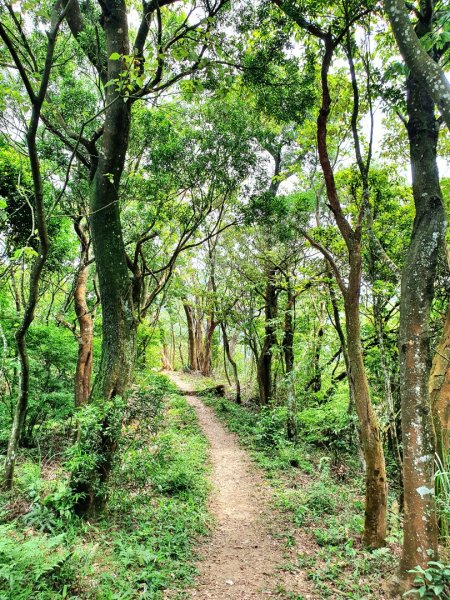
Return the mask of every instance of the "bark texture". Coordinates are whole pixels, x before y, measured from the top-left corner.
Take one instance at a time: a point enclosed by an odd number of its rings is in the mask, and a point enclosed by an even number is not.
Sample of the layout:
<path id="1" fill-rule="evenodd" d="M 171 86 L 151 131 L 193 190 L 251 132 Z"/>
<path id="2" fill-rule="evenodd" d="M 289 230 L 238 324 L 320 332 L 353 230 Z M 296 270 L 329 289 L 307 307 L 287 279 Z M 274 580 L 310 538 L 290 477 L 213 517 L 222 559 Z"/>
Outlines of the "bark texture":
<path id="1" fill-rule="evenodd" d="M 436 439 L 436 451 L 440 459 L 443 466 L 447 466 L 449 447 L 450 396 L 450 305 L 447 311 L 442 336 L 433 358 L 432 366 L 430 375 L 429 388 L 431 406 Z"/>
<path id="2" fill-rule="evenodd" d="M 105 115 L 101 149 L 91 187 L 90 228 L 96 262 L 102 311 L 102 345 L 99 369 L 91 394 L 92 401 L 102 407 L 107 407 L 109 402 L 126 393 L 134 364 L 136 349 L 135 344 L 137 323 L 134 312 L 133 287 L 129 274 L 120 218 L 119 190 L 129 139 L 131 105 L 129 100 L 124 99 L 116 85 L 109 85 L 105 91 Z M 74 491 L 80 497 L 77 507 L 78 514 L 93 513 L 102 508 L 106 499 L 105 485 L 109 478 L 117 443 L 117 427 L 112 427 L 109 408 L 102 419 L 96 448 L 97 464 L 87 477 L 77 472 L 72 474 Z M 105 0 L 102 5 L 106 57 L 116 53 L 122 56 L 130 54 L 126 4 L 124 0 Z M 122 60 L 107 59 L 107 80 L 120 80 L 120 73 L 126 69 Z"/>
<path id="3" fill-rule="evenodd" d="M 407 8 L 403 0 L 385 0 L 384 5 L 389 17 L 390 23 L 403 59 L 417 81 L 426 89 L 431 100 L 436 103 L 448 128 L 450 129 L 450 85 L 443 70 L 426 51 L 419 40 L 421 36 L 417 34 L 410 21 Z M 433 3 L 429 2 L 422 17 L 428 20 L 431 15 L 425 13 L 431 13 Z"/>
<path id="4" fill-rule="evenodd" d="M 89 243 L 85 232 L 79 223 L 75 223 L 75 227 L 81 246 L 80 265 L 76 275 L 74 290 L 74 305 L 79 328 L 78 336 L 78 353 L 75 377 L 75 405 L 79 407 L 88 403 L 91 390 L 91 381 L 93 362 L 93 318 L 87 303 L 87 285 L 89 274 Z"/>
<path id="5" fill-rule="evenodd" d="M 418 78 L 411 74 L 407 80 L 408 132 L 412 171 L 414 201 L 416 212 L 411 240 L 402 275 L 400 314 L 399 348 L 400 358 L 400 387 L 401 395 L 404 478 L 404 543 L 400 569 L 403 582 L 407 588 L 412 577 L 407 571 L 418 565 L 425 567 L 429 560 L 437 557 L 437 528 L 434 497 L 434 459 L 435 441 L 429 393 L 429 378 L 431 361 L 429 321 L 438 257 L 443 245 L 446 222 L 439 181 L 436 159 L 438 129 L 434 113 L 434 102 Z"/>

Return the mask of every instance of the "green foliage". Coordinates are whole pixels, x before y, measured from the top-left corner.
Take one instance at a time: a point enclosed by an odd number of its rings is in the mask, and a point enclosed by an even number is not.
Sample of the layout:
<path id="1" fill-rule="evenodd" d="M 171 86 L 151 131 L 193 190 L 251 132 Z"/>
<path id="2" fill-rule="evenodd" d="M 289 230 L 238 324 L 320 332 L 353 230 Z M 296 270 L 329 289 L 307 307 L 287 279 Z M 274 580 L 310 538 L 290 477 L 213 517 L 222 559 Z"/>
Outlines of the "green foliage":
<path id="1" fill-rule="evenodd" d="M 58 575 L 64 563 L 69 558 L 69 551 L 64 545 L 64 535 L 49 537 L 45 535 L 28 535 L 20 532 L 11 525 L 0 525 L 0 598 L 4 599 L 25 600 L 33 598 L 46 599 L 61 597 L 57 592 L 58 586 L 57 581 Z"/>
<path id="2" fill-rule="evenodd" d="M 254 433 L 255 444 L 262 450 L 279 447 L 286 442 L 286 410 L 283 408 L 275 408 L 265 407 L 258 413 Z"/>
<path id="3" fill-rule="evenodd" d="M 443 540 L 447 542 L 450 538 L 450 473 L 437 455 L 435 458 L 437 469 L 435 475 L 436 501 L 436 507 L 438 512 L 440 533 Z"/>
<path id="4" fill-rule="evenodd" d="M 76 493 L 71 494 L 74 504 L 87 501 L 87 494 L 93 493 L 106 497 L 107 491 L 101 479 L 101 471 L 105 461 L 110 460 L 109 454 L 104 449 L 105 444 L 112 445 L 117 445 L 120 440 L 125 403 L 119 396 L 109 402 L 99 403 L 94 402 L 80 408 L 76 414 L 76 428 L 78 432 L 76 443 L 69 447 L 66 453 L 67 460 L 65 466 L 71 474 L 71 487 Z"/>
<path id="5" fill-rule="evenodd" d="M 405 593 L 404 596 L 410 596 L 420 598 L 446 598 L 450 597 L 450 565 L 446 565 L 441 562 L 435 561 L 430 561 L 426 569 L 419 566 L 410 572 L 417 576 L 414 578 L 415 588 Z"/>
<path id="6" fill-rule="evenodd" d="M 34 235 L 32 228 L 32 216 L 31 207 L 33 199 L 31 178 L 28 169 L 28 162 L 17 152 L 12 148 L 0 145 L 0 196 L 3 205 L 0 209 L 0 216 L 2 229 L 6 230 L 11 246 L 10 254 L 26 246 L 31 246 Z"/>
<path id="7" fill-rule="evenodd" d="M 301 437 L 309 443 L 324 446 L 334 451 L 346 451 L 352 448 L 354 443 L 354 418 L 349 411 L 348 400 L 348 394 L 336 394 L 332 399 L 325 403 L 309 408 L 302 410 L 298 413 L 298 425 Z"/>

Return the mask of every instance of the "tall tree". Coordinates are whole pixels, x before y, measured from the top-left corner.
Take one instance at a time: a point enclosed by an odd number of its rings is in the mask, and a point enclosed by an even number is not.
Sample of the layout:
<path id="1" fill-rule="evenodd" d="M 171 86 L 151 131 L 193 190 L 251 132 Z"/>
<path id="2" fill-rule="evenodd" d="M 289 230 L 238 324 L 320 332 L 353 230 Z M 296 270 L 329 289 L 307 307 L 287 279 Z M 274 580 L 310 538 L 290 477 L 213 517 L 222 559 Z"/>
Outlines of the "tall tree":
<path id="1" fill-rule="evenodd" d="M 162 12 L 176 2 L 169 0 L 143 3 L 140 25 L 132 48 L 130 47 L 128 17 L 129 10 L 124 0 L 107 0 L 99 2 L 100 13 L 98 17 L 105 43 L 93 54 L 91 43 L 86 43 L 86 37 L 90 35 L 78 0 L 65 0 L 64 4 L 69 8 L 67 19 L 71 31 L 88 59 L 96 69 L 104 85 L 103 125 L 88 144 L 94 157 L 91 166 L 92 177 L 90 211 L 90 226 L 97 269 L 102 309 L 102 349 L 98 373 L 92 391 L 92 401 L 102 404 L 126 394 L 134 364 L 139 307 L 142 281 L 137 262 L 133 263 L 132 283 L 129 270 L 130 262 L 127 256 L 122 228 L 120 202 L 120 185 L 129 144 L 132 108 L 134 102 L 150 93 L 161 91 L 198 69 L 206 51 L 213 18 L 225 3 L 221 1 L 203 6 L 204 13 L 196 23 L 186 19 L 175 32 L 165 32 Z M 116 445 L 107 415 L 102 422 L 102 432 L 97 450 L 98 462 L 90 477 L 74 475 L 75 489 L 82 499 L 80 511 L 94 510 L 104 503 L 104 485 L 109 477 Z M 192 42 L 194 58 L 176 72 L 167 73 L 167 57 L 171 48 L 187 37 Z M 156 30 L 156 46 L 148 49 L 146 45 L 150 29 L 155 24 Z M 154 68 L 153 76 L 148 77 L 145 70 L 146 59 Z M 97 141 L 101 148 L 95 150 Z"/>
<path id="2" fill-rule="evenodd" d="M 5 461 L 3 486 L 8 490 L 12 488 L 18 446 L 22 432 L 29 399 L 30 366 L 27 350 L 27 333 L 34 317 L 39 294 L 39 283 L 48 255 L 50 242 L 48 235 L 43 180 L 37 143 L 37 135 L 43 106 L 49 85 L 57 39 L 61 24 L 66 14 L 66 10 L 61 10 L 60 2 L 56 2 L 51 9 L 51 20 L 47 34 L 47 42 L 44 62 L 40 69 L 39 83 L 36 91 L 34 82 L 29 76 L 20 53 L 16 45 L 16 39 L 3 20 L 4 13 L 0 22 L 0 35 L 19 73 L 31 106 L 31 114 L 26 131 L 26 140 L 33 183 L 34 199 L 34 215 L 38 241 L 37 255 L 34 261 L 30 275 L 28 295 L 21 323 L 16 333 L 16 339 L 20 364 L 20 380 L 18 398 Z M 15 17 L 13 7 L 8 3 L 7 8 L 18 30 L 18 35 L 22 34 L 20 24 Z M 28 47 L 28 54 L 34 57 Z"/>
<path id="3" fill-rule="evenodd" d="M 404 480 L 404 534 L 403 551 L 400 565 L 402 584 L 406 589 L 410 584 L 412 577 L 409 571 L 417 565 L 425 567 L 430 559 L 438 557 L 437 530 L 434 496 L 434 464 L 435 440 L 429 392 L 429 380 L 431 360 L 430 347 L 430 312 L 433 299 L 438 257 L 442 253 L 446 224 L 446 216 L 442 200 L 436 156 L 439 127 L 434 112 L 433 98 L 423 84 L 421 76 L 412 69 L 407 79 L 407 105 L 408 119 L 407 128 L 410 151 L 414 203 L 416 212 L 410 244 L 403 269 L 401 289 L 399 345 Z M 428 2 L 423 2 L 418 22 L 413 35 L 420 39 L 430 32 L 433 22 L 433 12 Z"/>
<path id="4" fill-rule="evenodd" d="M 317 23 L 309 22 L 301 11 L 290 2 L 274 0 L 275 4 L 301 28 L 319 40 L 323 49 L 320 72 L 321 82 L 321 104 L 317 121 L 317 144 L 320 162 L 324 178 L 328 202 L 338 228 L 347 248 L 349 271 L 345 280 L 331 254 L 324 246 L 318 243 L 305 231 L 305 236 L 324 256 L 328 262 L 341 291 L 344 301 L 346 319 L 347 347 L 349 365 L 349 381 L 358 416 L 361 438 L 366 466 L 366 496 L 364 542 L 368 547 L 376 548 L 384 545 L 386 533 L 387 487 L 387 480 L 383 447 L 378 422 L 371 400 L 368 380 L 365 368 L 361 342 L 360 301 L 362 273 L 362 260 L 361 249 L 362 229 L 366 205 L 362 203 L 354 227 L 345 215 L 336 185 L 332 162 L 329 156 L 327 127 L 332 104 L 329 81 L 329 73 L 335 51 L 346 39 L 352 25 L 367 10 L 360 6 L 351 15 L 345 12 L 344 17 L 345 25 L 335 33 L 330 29 L 324 29 Z M 355 95 L 352 121 L 354 128 L 355 115 L 359 109 Z"/>

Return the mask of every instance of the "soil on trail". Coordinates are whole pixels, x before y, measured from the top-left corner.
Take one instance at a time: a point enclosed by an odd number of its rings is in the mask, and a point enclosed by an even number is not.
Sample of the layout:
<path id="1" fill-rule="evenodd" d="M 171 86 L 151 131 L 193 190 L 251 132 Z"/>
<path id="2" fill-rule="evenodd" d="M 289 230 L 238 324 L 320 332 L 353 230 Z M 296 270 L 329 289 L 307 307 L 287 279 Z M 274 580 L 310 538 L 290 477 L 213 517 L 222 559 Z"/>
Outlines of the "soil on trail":
<path id="1" fill-rule="evenodd" d="M 280 517 L 270 504 L 271 491 L 232 433 L 228 432 L 210 409 L 201 402 L 190 389 L 190 385 L 178 374 L 170 373 L 171 380 L 187 395 L 187 400 L 197 413 L 200 425 L 209 442 L 213 489 L 210 510 L 215 520 L 215 527 L 211 536 L 201 547 L 202 560 L 199 564 L 199 575 L 196 589 L 190 591 L 190 597 L 197 599 L 251 599 L 284 596 L 282 590 L 306 599 L 312 597 L 307 591 L 307 586 L 300 572 L 287 572 L 280 570 L 280 565 L 288 560 L 282 542 L 270 535 L 284 527 Z"/>

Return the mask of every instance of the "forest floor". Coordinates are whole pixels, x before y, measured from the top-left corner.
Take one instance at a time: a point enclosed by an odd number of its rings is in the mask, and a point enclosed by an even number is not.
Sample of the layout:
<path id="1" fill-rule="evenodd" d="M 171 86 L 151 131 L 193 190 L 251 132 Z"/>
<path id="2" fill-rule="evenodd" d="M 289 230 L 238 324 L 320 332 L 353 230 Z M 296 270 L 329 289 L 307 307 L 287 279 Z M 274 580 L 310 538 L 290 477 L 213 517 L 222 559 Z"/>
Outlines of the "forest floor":
<path id="1" fill-rule="evenodd" d="M 215 524 L 212 536 L 201 547 L 202 560 L 198 567 L 200 572 L 197 588 L 191 591 L 191 598 L 220 600 L 226 598 L 249 600 L 277 595 L 283 590 L 288 590 L 291 598 L 313 598 L 304 574 L 300 571 L 291 572 L 279 569 L 286 557 L 286 550 L 276 533 L 283 529 L 283 515 L 273 511 L 271 490 L 259 471 L 239 444 L 235 435 L 227 431 L 215 415 L 213 410 L 205 405 L 192 390 L 192 383 L 180 374 L 171 373 L 170 378 L 187 396 L 188 403 L 195 409 L 201 429 L 209 442 L 213 489 L 210 508 Z"/>

